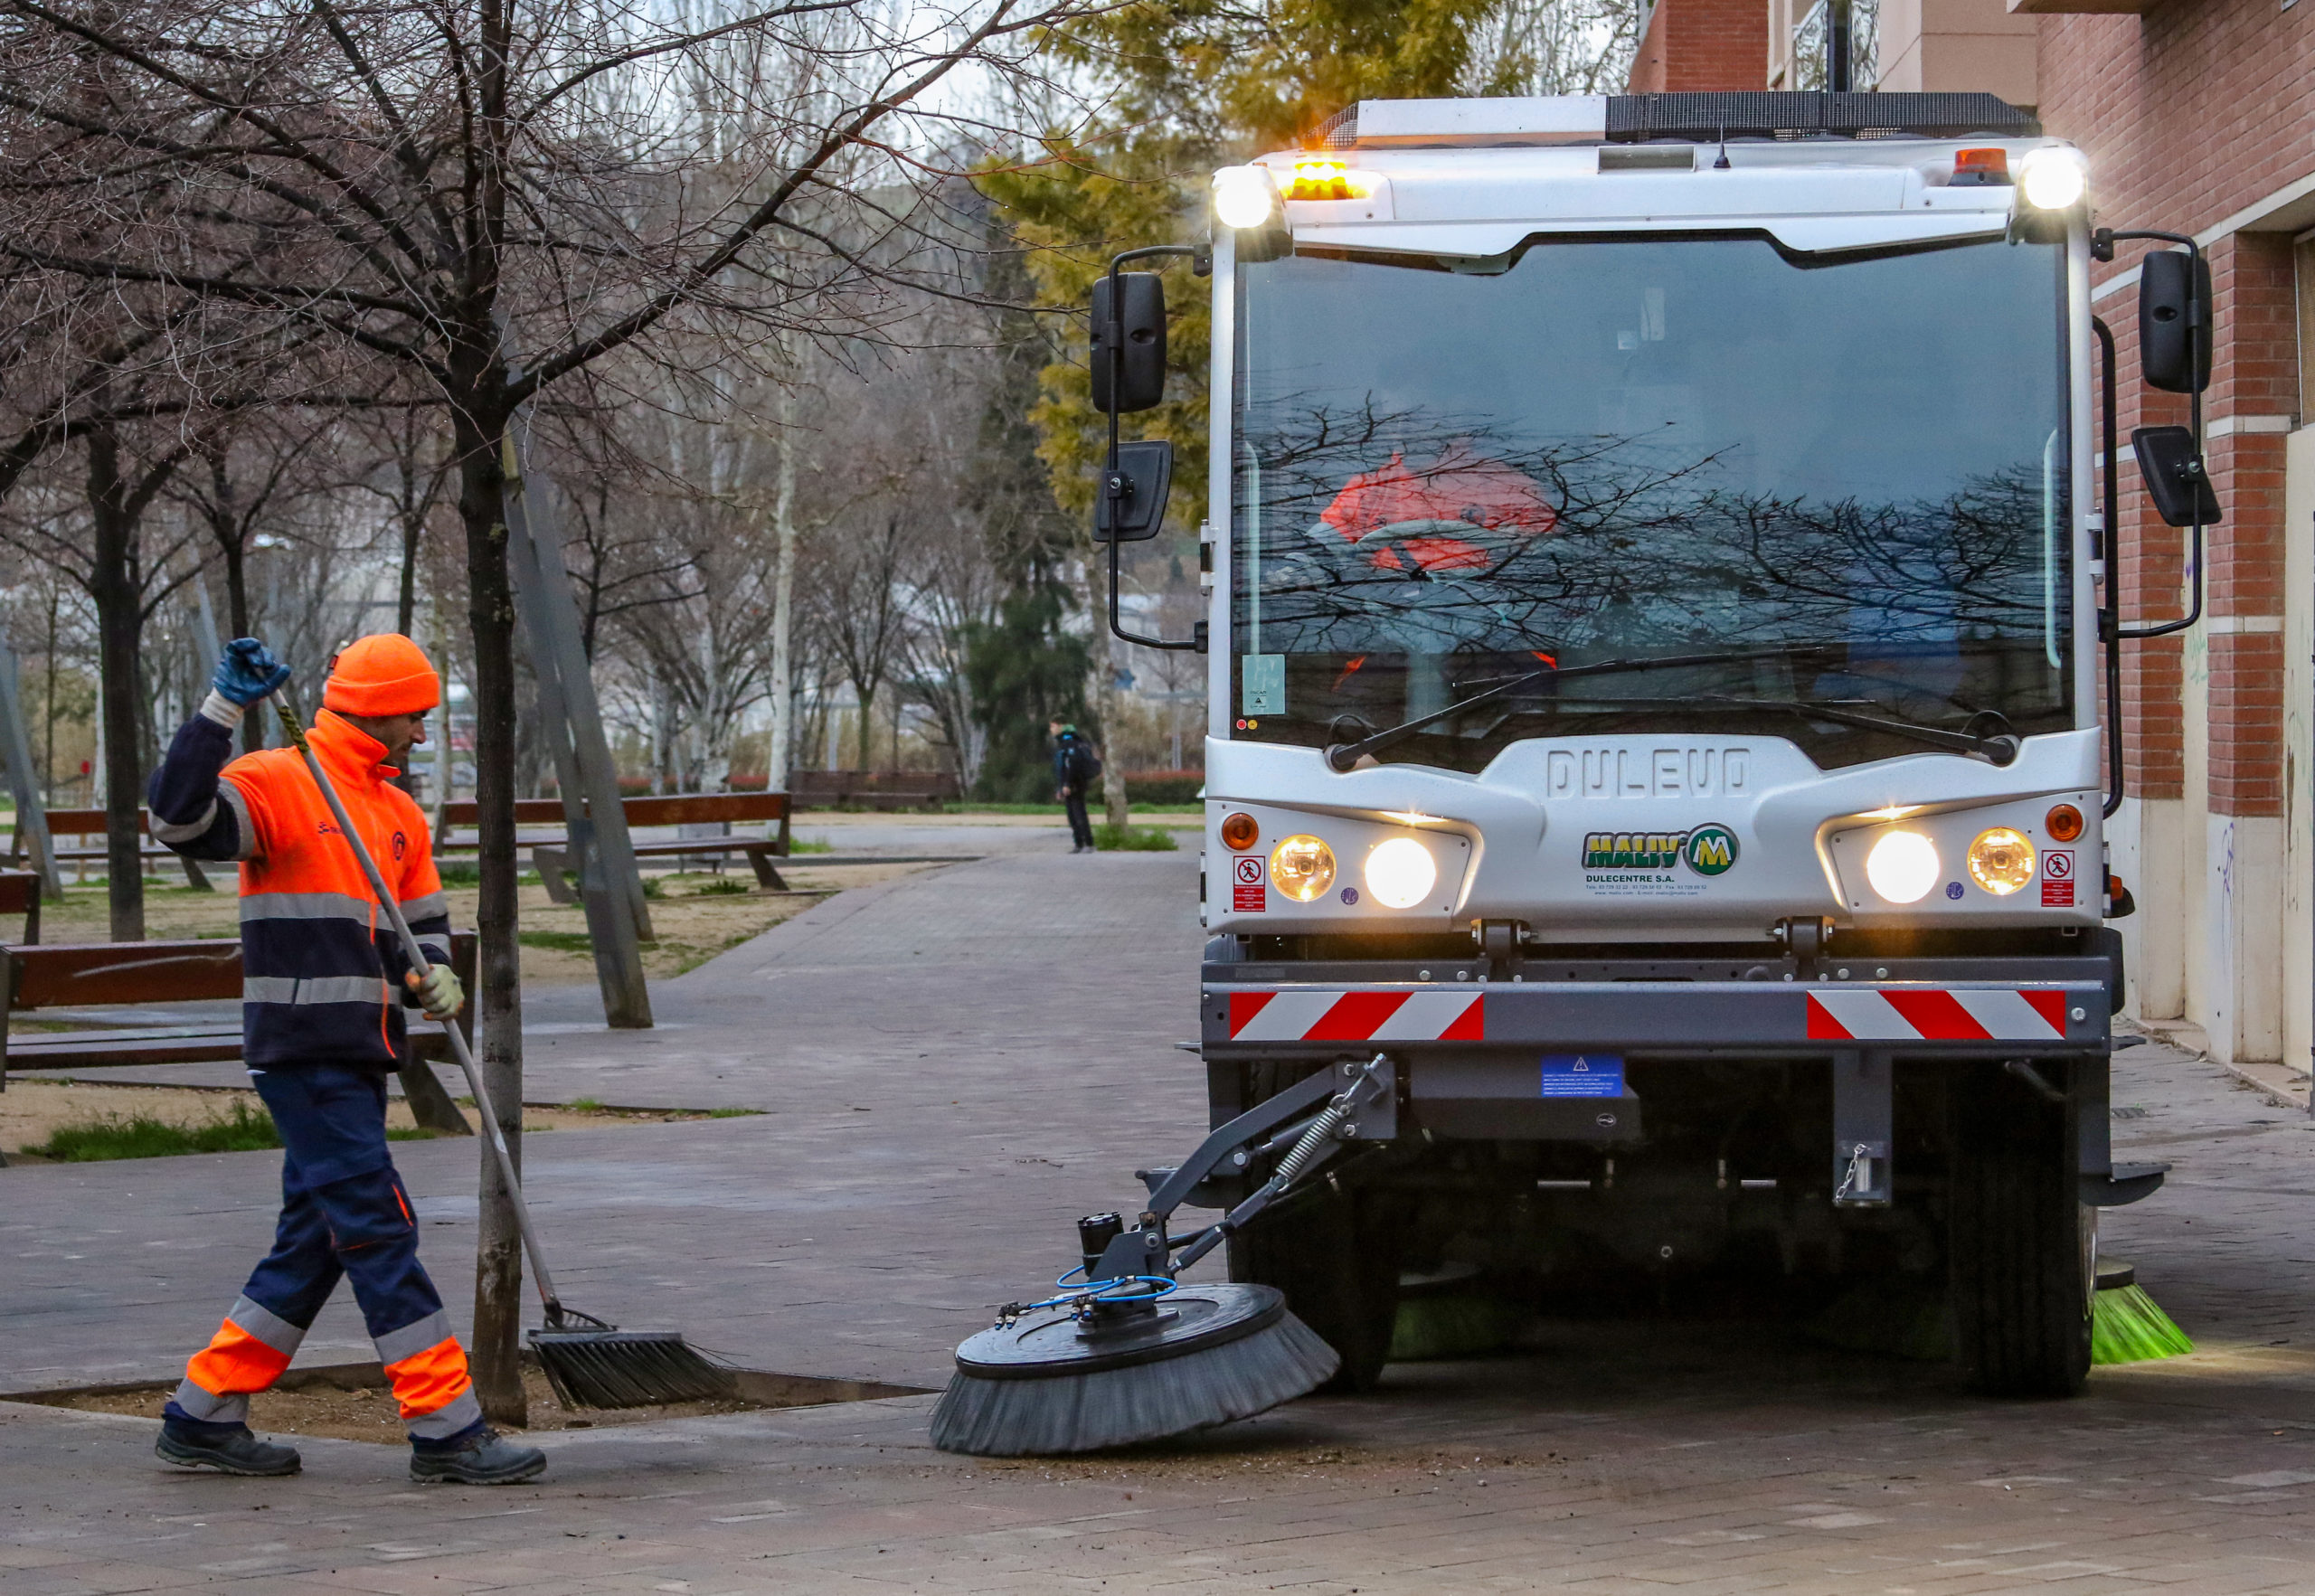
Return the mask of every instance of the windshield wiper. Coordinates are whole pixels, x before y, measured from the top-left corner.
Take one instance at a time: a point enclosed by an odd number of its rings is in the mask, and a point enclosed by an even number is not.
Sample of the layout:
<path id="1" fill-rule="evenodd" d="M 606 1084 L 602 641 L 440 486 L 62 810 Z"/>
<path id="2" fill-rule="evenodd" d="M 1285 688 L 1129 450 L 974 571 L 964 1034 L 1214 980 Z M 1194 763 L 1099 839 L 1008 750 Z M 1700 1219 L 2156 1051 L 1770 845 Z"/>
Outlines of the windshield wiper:
<path id="1" fill-rule="evenodd" d="M 1997 767 L 2008 767 L 2018 757 L 2021 739 L 2008 731 L 1981 733 L 1966 730 L 1955 731 L 1884 715 L 1872 714 L 1841 705 L 1808 700 L 1744 699 L 1706 694 L 1679 702 L 1728 708 L 1778 712 L 1906 737 L 1931 746 L 1982 757 Z M 1970 725 L 1987 718 L 2004 726 L 2008 723 L 1998 715 L 1986 712 L 1971 718 Z"/>
<path id="2" fill-rule="evenodd" d="M 1790 657 L 1801 650 L 1790 646 L 1772 649 L 1728 650 L 1690 655 L 1620 658 L 1567 667 L 1551 665 L 1507 679 L 1439 710 L 1374 733 L 1353 743 L 1330 745 L 1324 755 L 1330 768 L 1340 774 L 1351 771 L 1359 760 L 1433 724 L 1545 679 L 1564 679 L 1599 675 Z"/>
<path id="3" fill-rule="evenodd" d="M 1955 731 L 1826 703 L 1795 699 L 1751 699 L 1704 694 L 1676 700 L 1633 700 L 1627 703 L 1705 704 L 1716 707 L 1789 713 L 1905 737 L 1934 747 L 1981 757 L 1997 767 L 2006 767 L 2016 760 L 2022 743 L 1997 713 L 1972 716 L 1970 726 L 1988 720 L 2003 731 Z M 1550 666 L 1515 676 L 1438 711 L 1375 733 L 1355 743 L 1329 745 L 1325 756 L 1331 770 L 1346 774 L 1364 758 L 1432 724 L 1543 679 L 1787 656 L 1790 649 L 1620 659 L 1564 668 Z"/>

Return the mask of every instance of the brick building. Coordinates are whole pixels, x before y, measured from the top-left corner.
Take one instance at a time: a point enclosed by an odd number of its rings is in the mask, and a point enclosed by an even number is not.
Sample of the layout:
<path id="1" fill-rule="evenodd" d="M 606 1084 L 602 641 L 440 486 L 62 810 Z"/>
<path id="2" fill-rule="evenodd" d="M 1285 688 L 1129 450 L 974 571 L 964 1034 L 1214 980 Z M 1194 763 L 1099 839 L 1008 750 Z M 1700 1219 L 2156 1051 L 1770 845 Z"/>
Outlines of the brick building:
<path id="1" fill-rule="evenodd" d="M 2208 535 L 2204 619 L 2173 638 L 2124 645 L 2127 800 L 2110 830 L 2116 863 L 2140 910 L 2121 924 L 2130 945 L 2133 1012 L 2200 1025 L 2222 1059 L 2309 1061 L 2315 971 L 2315 426 L 2301 425 L 2315 373 L 2315 0 L 1880 0 L 1874 80 L 1883 90 L 1987 90 L 2036 110 L 2046 128 L 2086 151 L 2098 222 L 2192 234 L 2207 252 L 2216 282 L 2214 376 L 2205 404 L 2208 461 L 2226 520 Z M 1796 84 L 1793 41 L 1808 24 L 1809 1 L 1658 0 L 1647 23 L 1632 89 L 1741 90 Z M 2117 336 L 2123 449 L 2121 587 L 2126 623 L 2181 616 L 2190 588 L 2185 534 L 2161 525 L 2145 506 L 2127 456 L 2131 428 L 2186 420 L 2185 397 L 2141 391 L 2135 369 L 2136 245 L 2094 272 L 2095 309 Z M 1760 18 L 1757 47 L 1738 13 Z"/>

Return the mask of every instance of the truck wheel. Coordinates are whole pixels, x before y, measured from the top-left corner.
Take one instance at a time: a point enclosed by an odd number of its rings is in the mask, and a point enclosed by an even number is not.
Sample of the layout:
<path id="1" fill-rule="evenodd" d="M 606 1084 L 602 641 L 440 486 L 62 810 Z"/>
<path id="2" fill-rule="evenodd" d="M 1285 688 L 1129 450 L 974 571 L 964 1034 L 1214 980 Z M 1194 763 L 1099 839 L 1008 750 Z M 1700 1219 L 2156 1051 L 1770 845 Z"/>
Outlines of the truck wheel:
<path id="1" fill-rule="evenodd" d="M 1952 1081 L 1952 1147 L 1950 1259 L 1957 1357 L 1975 1391 L 2007 1397 L 2065 1397 L 2080 1393 L 2089 1368 L 2094 1267 L 2093 1222 L 2079 1204 L 2074 1107 L 2050 1103 L 1996 1066 L 1958 1073 Z"/>
<path id="2" fill-rule="evenodd" d="M 1380 1193 L 1322 1189 L 1261 1216 L 1228 1243 L 1229 1276 L 1234 1281 L 1267 1284 L 1282 1290 L 1291 1311 L 1338 1352 L 1341 1370 L 1319 1390 L 1331 1393 L 1367 1392 L 1378 1383 L 1395 1328 L 1400 1267 L 1398 1228 L 1385 1197 Z M 1308 1070 L 1287 1072 L 1272 1065 L 1250 1066 L 1247 1101 L 1253 1104 L 1283 1089 Z"/>

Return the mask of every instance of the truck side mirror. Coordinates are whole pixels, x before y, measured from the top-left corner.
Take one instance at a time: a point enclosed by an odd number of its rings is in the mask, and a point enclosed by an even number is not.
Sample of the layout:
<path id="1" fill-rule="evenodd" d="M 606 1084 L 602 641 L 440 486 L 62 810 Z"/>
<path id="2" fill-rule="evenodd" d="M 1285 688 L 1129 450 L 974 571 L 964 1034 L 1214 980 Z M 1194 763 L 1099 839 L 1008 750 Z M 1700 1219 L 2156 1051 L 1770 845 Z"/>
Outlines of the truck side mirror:
<path id="1" fill-rule="evenodd" d="M 1169 496 L 1173 449 L 1170 441 L 1156 440 L 1120 444 L 1116 476 L 1120 491 L 1112 498 L 1109 473 L 1105 468 L 1097 486 L 1095 534 L 1096 542 L 1145 540 L 1155 536 L 1161 526 Z M 1112 531 L 1113 503 L 1116 525 Z"/>
<path id="2" fill-rule="evenodd" d="M 2224 515 L 2203 464 L 2196 451 L 2193 432 L 2183 425 L 2134 429 L 2132 440 L 2145 488 L 2159 517 L 2172 527 L 2216 525 Z"/>
<path id="3" fill-rule="evenodd" d="M 1166 308 L 1161 278 L 1157 273 L 1128 272 L 1114 278 L 1121 290 L 1113 321 L 1110 290 L 1112 279 L 1106 275 L 1095 283 L 1091 298 L 1091 397 L 1096 411 L 1106 414 L 1145 411 L 1159 405 L 1164 396 L 1166 349 Z M 1113 362 L 1112 348 L 1122 354 Z M 1117 390 L 1112 392 L 1113 364 Z"/>
<path id="4" fill-rule="evenodd" d="M 2208 387 L 2211 373 L 2211 276 L 2206 260 L 2178 250 L 2159 250 L 2141 259 L 2138 294 L 2140 367 L 2145 381 L 2155 388 L 2172 392 L 2200 392 Z"/>

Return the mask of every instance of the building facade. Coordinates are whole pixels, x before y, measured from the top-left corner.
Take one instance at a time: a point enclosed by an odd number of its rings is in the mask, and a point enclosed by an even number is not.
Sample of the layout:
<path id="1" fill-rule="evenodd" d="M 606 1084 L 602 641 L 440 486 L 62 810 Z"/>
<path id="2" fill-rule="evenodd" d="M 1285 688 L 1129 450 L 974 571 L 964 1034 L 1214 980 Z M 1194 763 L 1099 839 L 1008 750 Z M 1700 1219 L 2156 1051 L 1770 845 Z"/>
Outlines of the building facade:
<path id="1" fill-rule="evenodd" d="M 2110 830 L 2116 870 L 2134 893 L 2139 912 L 2119 923 L 2130 950 L 2131 1012 L 2201 1027 L 2215 1057 L 2307 1065 L 2315 1039 L 2315 428 L 2304 424 L 2315 382 L 2315 0 L 1879 0 L 1873 80 L 1884 90 L 1987 90 L 2037 112 L 2046 131 L 2074 141 L 2088 156 L 2097 222 L 2119 230 L 2154 229 L 2193 236 L 2209 258 L 2215 287 L 2214 376 L 2205 400 L 2207 460 L 2225 517 L 2204 549 L 2202 619 L 2173 637 L 2123 645 L 2126 798 Z M 2126 625 L 2184 616 L 2195 585 L 2187 535 L 2160 524 L 2146 505 L 2127 455 L 2131 428 L 2186 420 L 2186 397 L 2140 390 L 2136 372 L 2136 283 L 2144 244 L 2125 243 L 2093 276 L 2096 311 L 2116 337 L 2123 456 L 2120 587 Z M 1755 0 L 1764 46 L 1736 48 L 1735 0 L 1657 0 L 1631 86 L 1736 90 L 1802 85 L 1795 47 L 1811 24 L 1806 0 Z"/>

